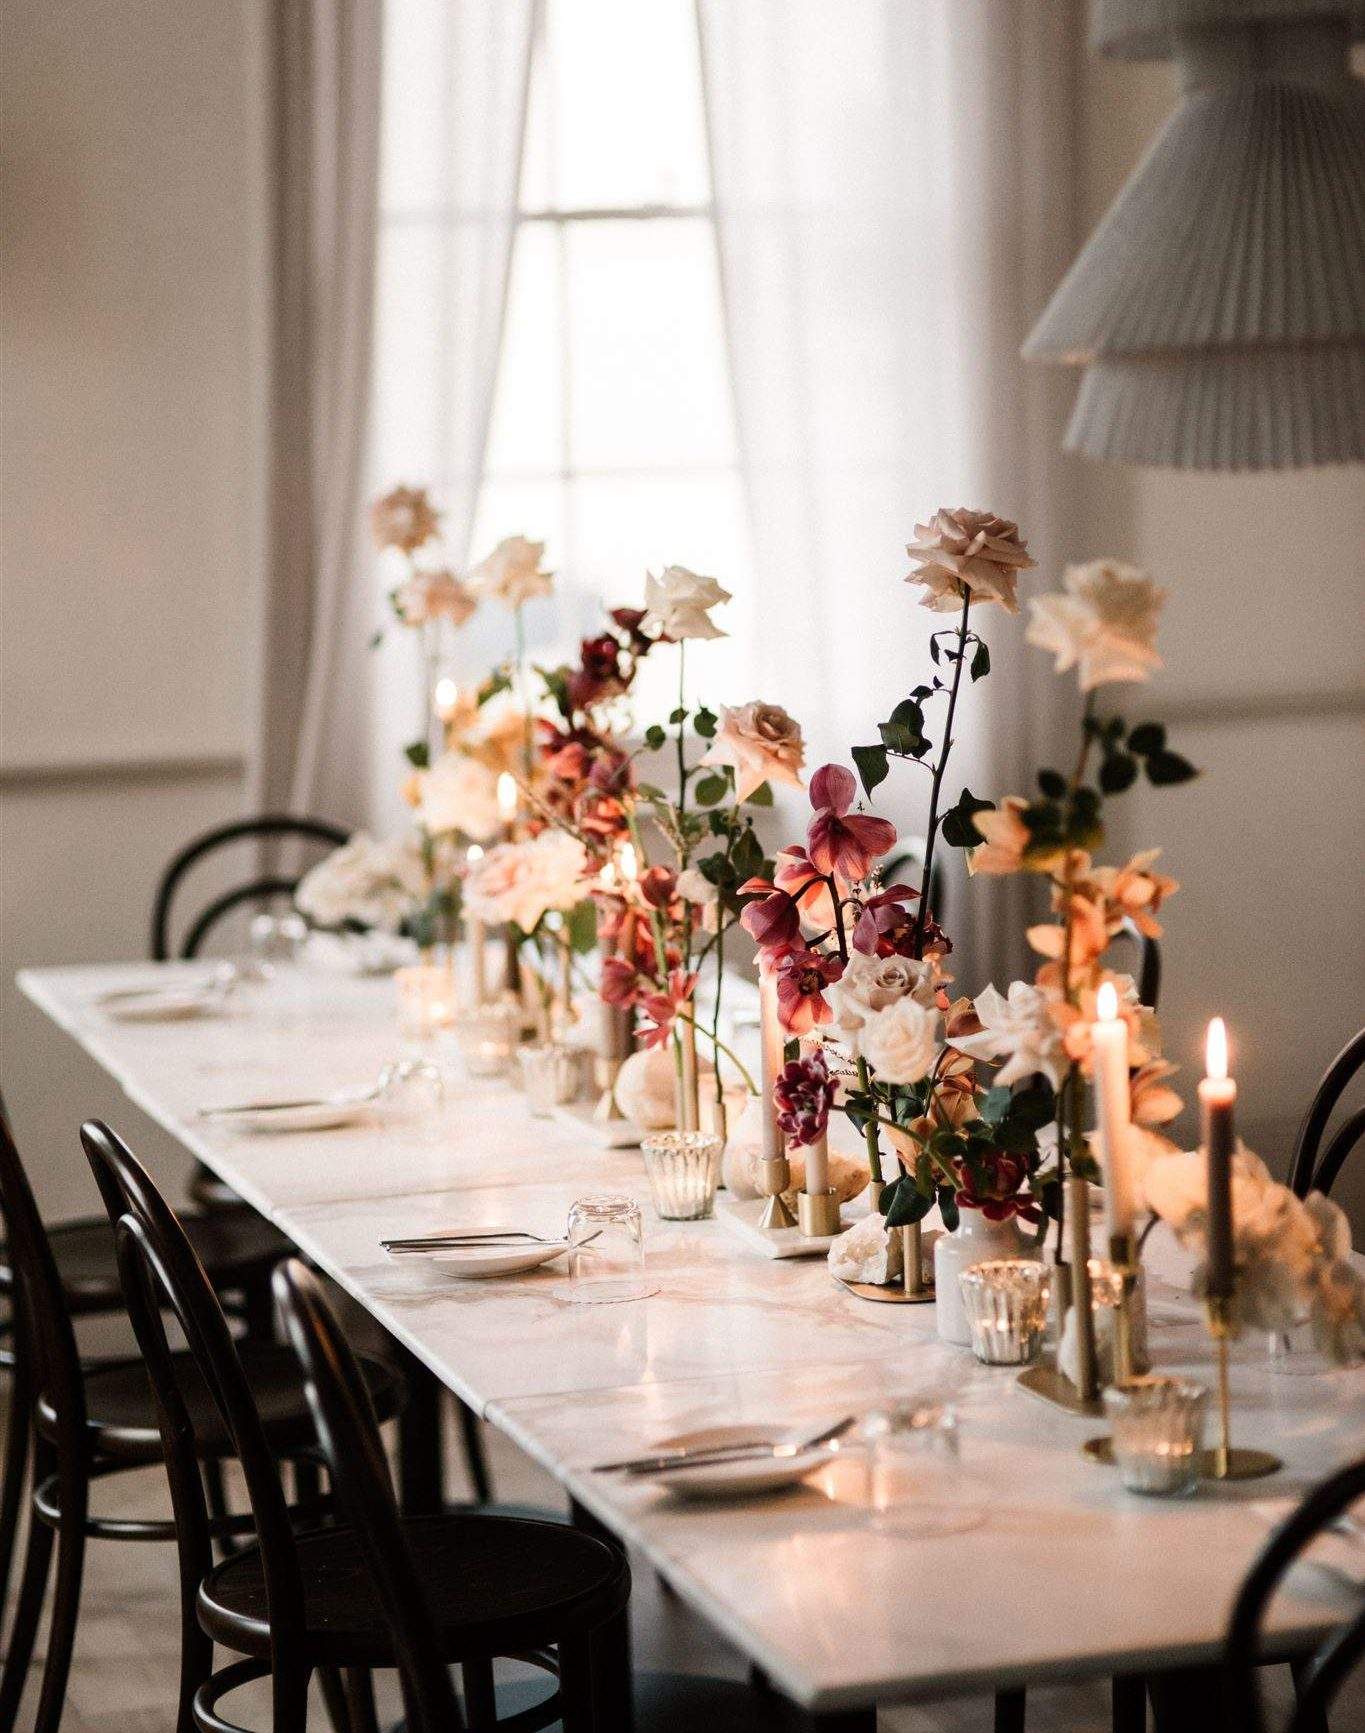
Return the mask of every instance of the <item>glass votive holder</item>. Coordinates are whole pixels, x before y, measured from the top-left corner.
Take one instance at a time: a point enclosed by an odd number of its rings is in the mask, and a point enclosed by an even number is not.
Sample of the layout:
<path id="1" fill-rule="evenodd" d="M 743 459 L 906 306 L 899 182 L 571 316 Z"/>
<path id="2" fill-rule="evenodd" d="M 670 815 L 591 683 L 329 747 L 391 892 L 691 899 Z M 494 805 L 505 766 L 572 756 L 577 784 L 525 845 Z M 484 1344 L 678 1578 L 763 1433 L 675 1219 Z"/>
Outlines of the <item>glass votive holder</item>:
<path id="1" fill-rule="evenodd" d="M 404 1039 L 420 1043 L 429 1041 L 454 1021 L 456 1002 L 454 974 L 449 962 L 414 964 L 396 969 L 394 979 L 397 993 L 399 1032 Z"/>
<path id="2" fill-rule="evenodd" d="M 545 1045 L 522 1047 L 517 1051 L 528 1108 L 534 1116 L 549 1117 L 556 1107 L 576 1101 L 581 1090 L 583 1071 L 581 1050 L 562 1043 L 550 1043 Z"/>
<path id="3" fill-rule="evenodd" d="M 1112 1451 L 1124 1486 L 1134 1492 L 1162 1496 L 1180 1496 L 1193 1492 L 1199 1480 L 1203 1455 L 1203 1435 L 1208 1393 L 1204 1387 L 1184 1379 L 1154 1376 L 1138 1378 L 1106 1388 L 1102 1400 L 1110 1423 Z"/>
<path id="4" fill-rule="evenodd" d="M 976 1359 L 988 1365 L 1024 1365 L 1040 1354 L 1047 1327 L 1051 1272 L 1042 1262 L 1025 1259 L 1002 1259 L 983 1261 L 961 1272 L 958 1278 Z"/>
<path id="5" fill-rule="evenodd" d="M 670 1131 L 652 1134 L 644 1138 L 641 1146 L 656 1213 L 664 1220 L 686 1221 L 708 1219 L 712 1214 L 724 1144 L 722 1138 L 714 1133 L 698 1131 Z"/>
<path id="6" fill-rule="evenodd" d="M 569 1285 L 558 1294 L 569 1303 L 608 1304 L 642 1299 L 657 1290 L 645 1277 L 642 1212 L 637 1202 L 628 1196 L 603 1194 L 577 1199 L 570 1208 L 567 1225 Z"/>
<path id="7" fill-rule="evenodd" d="M 911 1399 L 867 1415 L 859 1429 L 868 1453 L 868 1498 L 871 1525 L 876 1531 L 928 1539 L 960 1534 L 981 1526 L 985 1519 L 984 1504 L 962 1471 L 959 1422 L 954 1408 L 940 1401 Z"/>
<path id="8" fill-rule="evenodd" d="M 507 1071 L 518 1042 L 521 1026 L 521 1007 L 515 1001 L 501 1000 L 482 1005 L 464 1008 L 455 1013 L 453 1019 L 456 1036 L 465 1068 L 469 1075 L 479 1077 L 501 1076 Z"/>

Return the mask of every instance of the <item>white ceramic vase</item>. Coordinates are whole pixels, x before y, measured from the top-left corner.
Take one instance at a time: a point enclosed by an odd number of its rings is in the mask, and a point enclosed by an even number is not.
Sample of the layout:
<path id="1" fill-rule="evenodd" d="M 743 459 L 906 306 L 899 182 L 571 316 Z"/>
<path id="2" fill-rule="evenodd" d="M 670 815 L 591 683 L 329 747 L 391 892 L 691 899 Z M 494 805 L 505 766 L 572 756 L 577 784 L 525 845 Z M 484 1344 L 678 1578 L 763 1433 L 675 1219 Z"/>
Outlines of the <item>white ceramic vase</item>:
<path id="1" fill-rule="evenodd" d="M 1000 1222 L 988 1220 L 979 1209 L 962 1208 L 956 1230 L 938 1235 L 934 1248 L 936 1330 L 941 1341 L 970 1347 L 971 1338 L 958 1278 L 962 1271 L 975 1264 L 992 1259 L 1032 1256 L 1016 1218 Z"/>

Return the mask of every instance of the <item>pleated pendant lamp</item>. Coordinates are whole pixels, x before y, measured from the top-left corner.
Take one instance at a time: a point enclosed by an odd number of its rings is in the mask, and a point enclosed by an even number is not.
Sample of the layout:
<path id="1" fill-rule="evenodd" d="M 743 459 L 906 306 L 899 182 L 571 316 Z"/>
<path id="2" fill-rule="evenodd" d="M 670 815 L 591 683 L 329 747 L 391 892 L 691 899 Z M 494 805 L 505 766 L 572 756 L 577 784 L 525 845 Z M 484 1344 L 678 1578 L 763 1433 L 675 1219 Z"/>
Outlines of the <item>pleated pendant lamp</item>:
<path id="1" fill-rule="evenodd" d="M 1065 447 L 1097 459 L 1210 471 L 1295 467 L 1365 460 L 1365 88 L 1350 72 L 1350 44 L 1365 24 L 1363 0 L 1097 0 L 1091 37 L 1101 53 L 1130 58 L 1173 57 L 1180 70 L 1181 102 L 1069 271 L 1023 348 L 1025 356 L 1084 367 Z"/>

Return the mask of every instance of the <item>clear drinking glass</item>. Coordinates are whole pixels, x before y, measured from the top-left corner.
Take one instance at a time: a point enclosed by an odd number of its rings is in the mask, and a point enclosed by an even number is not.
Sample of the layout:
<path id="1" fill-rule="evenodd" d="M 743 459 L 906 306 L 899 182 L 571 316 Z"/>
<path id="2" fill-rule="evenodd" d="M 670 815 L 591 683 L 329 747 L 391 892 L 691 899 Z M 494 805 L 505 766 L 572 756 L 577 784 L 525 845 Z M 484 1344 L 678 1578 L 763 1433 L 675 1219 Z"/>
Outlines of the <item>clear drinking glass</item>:
<path id="1" fill-rule="evenodd" d="M 1034 1259 L 995 1259 L 976 1264 L 961 1272 L 958 1277 L 971 1336 L 971 1345 L 976 1358 L 987 1365 L 1020 1365 L 1030 1363 L 1041 1351 L 1047 1324 L 1052 1271 Z"/>
<path id="2" fill-rule="evenodd" d="M 440 1066 L 428 1060 L 417 1058 L 402 1058 L 386 1066 L 380 1080 L 378 1100 L 381 1116 L 387 1124 L 420 1125 L 433 1132 L 445 1100 L 445 1084 Z"/>
<path id="3" fill-rule="evenodd" d="M 561 1043 L 553 1043 L 521 1048 L 518 1053 L 522 1083 L 530 1111 L 534 1116 L 549 1117 L 556 1106 L 576 1101 L 581 1091 L 583 1075 L 583 1055 L 581 1049 Z"/>
<path id="4" fill-rule="evenodd" d="M 507 1071 L 519 1039 L 522 1017 L 521 1006 L 513 1000 L 499 1000 L 482 1005 L 469 1007 L 456 1012 L 454 1022 L 455 1032 L 466 1070 L 472 1077 L 498 1077 Z"/>
<path id="5" fill-rule="evenodd" d="M 985 1523 L 985 1504 L 961 1469 L 959 1424 L 954 1409 L 945 1403 L 921 1400 L 899 1403 L 867 1416 L 861 1431 L 868 1450 L 869 1503 L 874 1530 L 923 1538 L 945 1537 L 973 1530 Z"/>
<path id="6" fill-rule="evenodd" d="M 1105 1389 L 1103 1403 L 1110 1422 L 1113 1455 L 1125 1487 L 1135 1492 L 1163 1496 L 1180 1496 L 1192 1492 L 1198 1484 L 1202 1467 L 1204 1425 L 1208 1394 L 1204 1387 L 1184 1379 L 1157 1376 L 1138 1378 Z"/>
<path id="7" fill-rule="evenodd" d="M 642 1150 L 656 1212 L 662 1220 L 701 1220 L 711 1217 L 718 1182 L 723 1139 L 713 1133 L 698 1131 L 671 1131 L 648 1135 L 642 1141 Z"/>
<path id="8" fill-rule="evenodd" d="M 271 965 L 295 963 L 308 934 L 307 922 L 296 912 L 291 910 L 277 914 L 262 911 L 252 918 L 249 925 L 249 944 L 251 957 L 268 971 Z"/>
<path id="9" fill-rule="evenodd" d="M 658 1290 L 645 1277 L 642 1213 L 635 1199 L 622 1195 L 598 1195 L 576 1200 L 569 1210 L 567 1230 L 569 1275 L 569 1287 L 558 1290 L 560 1297 L 573 1303 L 608 1304 L 641 1299 Z"/>

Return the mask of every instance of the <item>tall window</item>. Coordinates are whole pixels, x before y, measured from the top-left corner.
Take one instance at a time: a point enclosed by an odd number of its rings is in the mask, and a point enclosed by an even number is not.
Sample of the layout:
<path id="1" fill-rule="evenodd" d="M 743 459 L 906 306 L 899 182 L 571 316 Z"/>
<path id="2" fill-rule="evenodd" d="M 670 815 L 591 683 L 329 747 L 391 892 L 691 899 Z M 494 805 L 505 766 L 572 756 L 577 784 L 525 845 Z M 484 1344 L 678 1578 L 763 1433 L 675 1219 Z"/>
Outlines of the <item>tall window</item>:
<path id="1" fill-rule="evenodd" d="M 474 558 L 512 532 L 547 541 L 547 560 L 559 575 L 556 600 L 529 620 L 539 656 L 565 651 L 601 618 L 601 607 L 639 600 L 645 571 L 672 562 L 737 580 L 746 563 L 746 535 L 724 335 L 693 0 L 542 0 L 537 6 L 500 360 L 471 549 Z M 440 493 L 442 453 L 433 448 L 425 465 L 401 384 L 419 366 L 439 365 L 439 347 L 426 347 L 422 327 L 451 317 L 449 278 L 416 297 L 411 279 L 439 249 L 442 211 L 403 196 L 405 153 L 467 147 L 455 115 L 444 138 L 413 120 L 413 81 L 421 81 L 420 44 L 408 19 L 398 48 L 413 72 L 390 66 L 386 87 L 375 429 L 370 470 L 377 480 L 429 481 Z M 497 621 L 475 623 L 464 650 L 472 662 L 497 650 Z"/>

